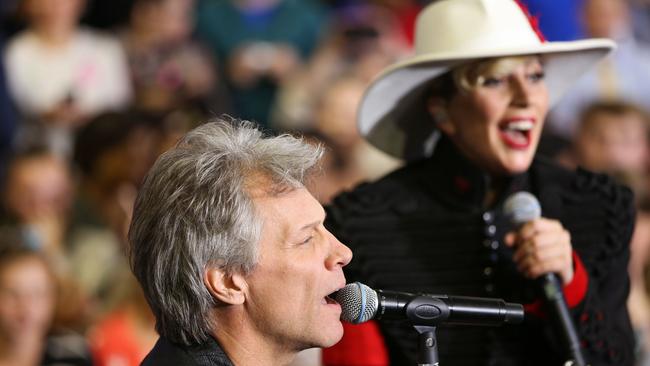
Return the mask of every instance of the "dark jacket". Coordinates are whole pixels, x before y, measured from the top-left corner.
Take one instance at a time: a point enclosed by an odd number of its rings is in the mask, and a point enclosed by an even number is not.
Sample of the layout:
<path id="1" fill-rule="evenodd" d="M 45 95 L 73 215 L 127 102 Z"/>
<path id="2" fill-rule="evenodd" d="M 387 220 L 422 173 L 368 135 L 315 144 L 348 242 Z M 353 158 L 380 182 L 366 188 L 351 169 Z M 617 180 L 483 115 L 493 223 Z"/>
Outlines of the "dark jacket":
<path id="1" fill-rule="evenodd" d="M 197 345 L 187 346 L 173 343 L 161 336 L 154 347 L 140 365 L 145 366 L 233 366 L 233 364 L 217 342 L 212 337 L 204 343 Z"/>
<path id="2" fill-rule="evenodd" d="M 450 328 L 442 327 L 437 331 L 440 361 L 444 366 L 467 365 L 562 365 L 566 359 L 556 333 L 539 304 L 539 285 L 521 276 L 512 262 L 512 250 L 502 245 L 503 235 L 513 228 L 502 212 L 503 200 L 516 191 L 530 191 L 541 201 L 543 217 L 558 219 L 571 234 L 575 261 L 583 264 L 584 291 L 575 299 L 571 310 L 587 360 L 592 365 L 633 365 L 633 336 L 627 311 L 629 242 L 633 231 L 634 215 L 632 195 L 629 190 L 617 185 L 608 177 L 581 170 L 571 172 L 536 158 L 527 172 L 510 178 L 504 192 L 493 207 L 482 207 L 490 179 L 485 174 L 460 156 L 451 143 L 443 139 L 431 158 L 412 163 L 375 183 L 363 185 L 351 192 L 340 195 L 328 209 L 327 226 L 338 238 L 352 249 L 355 257 L 345 269 L 348 282 L 359 281 L 375 288 L 401 291 L 504 298 L 508 301 L 526 304 L 527 313 L 524 325 L 493 328 L 463 327 Z M 382 322 L 381 327 L 392 365 L 416 365 L 417 333 L 409 324 Z"/>

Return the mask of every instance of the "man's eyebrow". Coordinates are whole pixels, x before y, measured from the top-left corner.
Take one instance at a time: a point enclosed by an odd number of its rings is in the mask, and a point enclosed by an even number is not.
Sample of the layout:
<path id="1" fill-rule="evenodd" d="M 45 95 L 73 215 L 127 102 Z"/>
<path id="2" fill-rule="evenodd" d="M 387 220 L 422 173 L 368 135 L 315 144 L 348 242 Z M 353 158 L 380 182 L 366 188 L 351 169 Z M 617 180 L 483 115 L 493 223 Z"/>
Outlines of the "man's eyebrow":
<path id="1" fill-rule="evenodd" d="M 315 227 L 316 227 L 321 224 L 322 220 L 319 220 L 312 222 L 305 225 L 298 230 L 301 231 L 306 229 L 309 229 Z"/>
<path id="2" fill-rule="evenodd" d="M 307 224 L 300 228 L 299 231 L 304 231 L 302 230 L 308 229 L 319 226 L 319 225 L 325 221 L 327 214 L 325 212 L 322 220 L 317 220 L 313 222 Z"/>

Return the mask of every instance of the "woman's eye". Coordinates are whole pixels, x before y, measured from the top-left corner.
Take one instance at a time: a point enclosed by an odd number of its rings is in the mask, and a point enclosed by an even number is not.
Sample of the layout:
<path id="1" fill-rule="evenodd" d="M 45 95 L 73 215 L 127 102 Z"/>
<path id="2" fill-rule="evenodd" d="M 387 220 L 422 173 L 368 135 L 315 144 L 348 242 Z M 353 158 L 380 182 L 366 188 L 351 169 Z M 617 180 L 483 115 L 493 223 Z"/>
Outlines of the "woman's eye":
<path id="1" fill-rule="evenodd" d="M 503 84 L 505 80 L 505 78 L 493 77 L 484 77 L 481 82 L 481 85 L 487 87 L 495 87 L 499 86 Z"/>
<path id="2" fill-rule="evenodd" d="M 534 82 L 538 82 L 544 80 L 545 75 L 543 71 L 539 71 L 541 72 L 536 72 L 529 75 L 529 79 Z"/>
<path id="3" fill-rule="evenodd" d="M 312 236 L 310 236 L 304 240 L 303 241 L 301 244 L 309 244 L 312 240 L 314 237 Z"/>

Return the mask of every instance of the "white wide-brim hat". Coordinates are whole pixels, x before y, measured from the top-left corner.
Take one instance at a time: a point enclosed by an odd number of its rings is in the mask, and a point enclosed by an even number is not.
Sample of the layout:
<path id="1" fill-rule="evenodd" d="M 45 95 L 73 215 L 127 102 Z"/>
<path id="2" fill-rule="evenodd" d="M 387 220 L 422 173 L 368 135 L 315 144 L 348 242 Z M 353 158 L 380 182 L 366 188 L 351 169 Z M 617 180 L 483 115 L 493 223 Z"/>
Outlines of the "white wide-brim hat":
<path id="1" fill-rule="evenodd" d="M 591 39 L 567 42 L 545 42 L 536 26 L 536 22 L 516 0 L 438 0 L 428 6 L 418 15 L 415 32 L 415 55 L 384 70 L 367 89 L 359 108 L 358 125 L 360 132 L 372 145 L 393 156 L 409 160 L 429 155 L 437 131 L 424 108 L 424 93 L 431 80 L 464 63 L 481 59 L 506 56 L 541 55 L 544 64 L 545 78 L 551 105 L 587 70 L 594 65 L 615 47 L 615 43 L 607 39 Z"/>

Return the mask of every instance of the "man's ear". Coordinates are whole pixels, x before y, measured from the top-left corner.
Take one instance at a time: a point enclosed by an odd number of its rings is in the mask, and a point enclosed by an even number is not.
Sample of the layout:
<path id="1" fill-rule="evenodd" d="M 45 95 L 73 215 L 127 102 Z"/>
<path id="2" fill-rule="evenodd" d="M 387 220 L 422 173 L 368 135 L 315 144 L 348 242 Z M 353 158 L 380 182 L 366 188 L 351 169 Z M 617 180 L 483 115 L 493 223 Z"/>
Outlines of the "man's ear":
<path id="1" fill-rule="evenodd" d="M 204 283 L 207 288 L 214 298 L 223 303 L 233 305 L 243 304 L 245 299 L 245 292 L 247 288 L 247 284 L 243 276 L 239 274 L 227 274 L 222 270 L 218 268 L 210 268 L 205 271 L 204 276 Z"/>
<path id="2" fill-rule="evenodd" d="M 448 102 L 444 99 L 439 97 L 430 97 L 427 101 L 427 109 L 431 116 L 437 128 L 447 135 L 451 136 L 457 131 L 447 112 L 447 106 Z"/>

